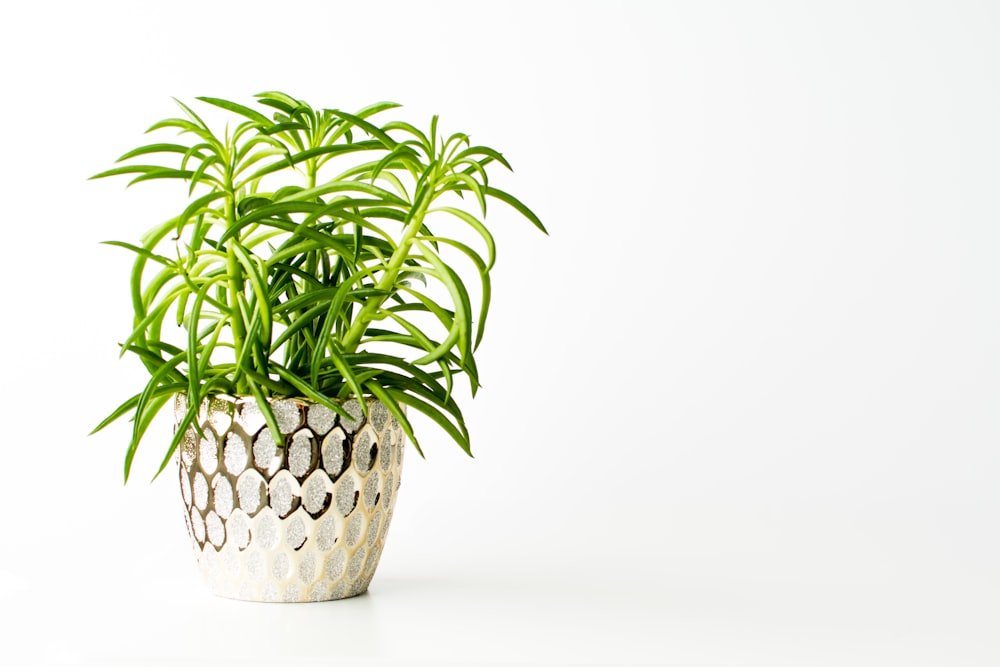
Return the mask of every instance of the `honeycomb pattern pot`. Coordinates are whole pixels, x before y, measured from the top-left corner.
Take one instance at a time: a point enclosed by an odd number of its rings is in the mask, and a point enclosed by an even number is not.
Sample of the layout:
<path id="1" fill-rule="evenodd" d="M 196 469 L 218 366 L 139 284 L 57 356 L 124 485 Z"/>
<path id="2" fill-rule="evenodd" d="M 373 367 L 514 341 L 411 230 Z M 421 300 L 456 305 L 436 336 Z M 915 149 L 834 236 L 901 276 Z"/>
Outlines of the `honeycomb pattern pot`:
<path id="1" fill-rule="evenodd" d="M 202 436 L 193 426 L 187 430 L 180 446 L 179 475 L 187 525 L 202 575 L 215 595 L 243 600 L 295 602 L 333 600 L 365 593 L 378 564 L 395 503 L 405 441 L 402 429 L 382 403 L 369 398 L 367 420 L 357 399 L 342 404 L 351 419 L 343 418 L 324 406 L 299 399 L 274 399 L 270 403 L 284 441 L 276 444 L 255 399 L 217 395 L 206 400 L 199 413 Z M 175 423 L 180 423 L 186 411 L 186 396 L 178 395 L 175 404 Z"/>

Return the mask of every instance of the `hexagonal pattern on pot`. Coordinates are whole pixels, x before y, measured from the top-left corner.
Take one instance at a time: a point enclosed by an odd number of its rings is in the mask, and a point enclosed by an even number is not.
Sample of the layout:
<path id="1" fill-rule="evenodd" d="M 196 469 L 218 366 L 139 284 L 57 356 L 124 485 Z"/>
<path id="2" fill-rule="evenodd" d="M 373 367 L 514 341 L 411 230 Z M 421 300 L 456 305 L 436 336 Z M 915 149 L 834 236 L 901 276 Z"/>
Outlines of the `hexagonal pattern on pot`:
<path id="1" fill-rule="evenodd" d="M 404 440 L 401 427 L 384 405 L 369 398 L 367 418 L 357 400 L 343 403 L 346 418 L 325 407 L 299 399 L 279 399 L 271 403 L 283 439 L 276 443 L 255 400 L 218 395 L 205 400 L 198 414 L 199 429 L 192 426 L 181 440 L 178 468 L 186 523 L 202 574 L 213 592 L 224 597 L 263 601 L 317 601 L 349 597 L 367 590 L 381 554 L 399 482 Z M 181 396 L 174 407 L 179 422 L 187 405 Z"/>

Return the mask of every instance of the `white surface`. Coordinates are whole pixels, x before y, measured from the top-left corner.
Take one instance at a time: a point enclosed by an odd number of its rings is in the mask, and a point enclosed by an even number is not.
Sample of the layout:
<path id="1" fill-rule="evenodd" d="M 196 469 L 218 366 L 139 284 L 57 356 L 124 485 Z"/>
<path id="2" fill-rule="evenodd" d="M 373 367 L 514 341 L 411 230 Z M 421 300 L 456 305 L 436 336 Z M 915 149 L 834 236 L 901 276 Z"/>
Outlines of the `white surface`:
<path id="1" fill-rule="evenodd" d="M 0 664 L 425 664 L 806 666 L 817 665 L 995 665 L 999 663 L 1000 367 L 1000 196 L 1000 10 L 992 3 L 373 3 L 274 3 L 38 3 L 5 9 L 0 31 L 3 66 L 3 246 L 5 463 L 0 561 Z M 383 562 L 368 596 L 345 602 L 288 607 L 218 601 L 205 593 L 188 549 L 174 479 L 145 484 L 161 452 L 147 442 L 129 488 L 119 485 L 125 426 L 88 439 L 89 427 L 142 379 L 134 362 L 117 362 L 115 345 L 129 325 L 126 253 L 95 244 L 109 238 L 129 239 L 171 212 L 177 191 L 83 180 L 141 141 L 143 128 L 174 111 L 168 96 L 214 95 L 242 99 L 269 87 L 349 110 L 381 98 L 400 101 L 415 122 L 440 112 L 443 126 L 504 150 L 517 172 L 501 181 L 536 209 L 552 231 L 546 239 L 498 206 L 490 218 L 499 238 L 494 309 L 480 364 L 486 389 L 467 409 L 477 461 L 426 428 L 427 462 L 410 455 Z M 73 402 L 59 417 L 49 409 L 67 389 Z M 43 532 L 30 512 L 37 507 L 52 521 Z"/>

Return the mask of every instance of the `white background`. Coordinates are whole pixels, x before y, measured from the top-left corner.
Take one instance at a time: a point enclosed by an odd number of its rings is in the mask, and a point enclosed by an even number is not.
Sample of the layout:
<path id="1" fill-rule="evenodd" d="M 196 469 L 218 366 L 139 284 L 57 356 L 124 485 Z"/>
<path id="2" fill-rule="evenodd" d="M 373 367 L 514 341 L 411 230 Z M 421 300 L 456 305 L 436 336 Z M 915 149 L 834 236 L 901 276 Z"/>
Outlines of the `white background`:
<path id="1" fill-rule="evenodd" d="M 4 453 L 0 550 L 0 662 L 9 665 L 337 664 L 810 666 L 815 665 L 1000 665 L 1000 421 L 1000 261 L 1000 6 L 989 2 L 351 3 L 295 2 L 23 3 L 0 10 L 0 187 Z M 283 606 L 220 601 L 206 593 L 192 559 L 172 474 L 147 485 L 162 451 L 152 438 L 139 454 L 134 482 L 121 487 L 125 424 L 88 439 L 89 428 L 143 380 L 138 363 L 118 360 L 116 346 L 129 329 L 128 254 L 97 242 L 130 239 L 175 212 L 179 190 L 84 180 L 142 141 L 145 127 L 175 112 L 169 96 L 213 95 L 243 101 L 268 88 L 350 111 L 382 98 L 399 101 L 418 126 L 438 112 L 445 127 L 502 150 L 516 168 L 502 183 L 536 209 L 551 230 L 548 239 L 499 205 L 489 218 L 500 242 L 491 325 L 479 361 L 486 389 L 466 408 L 477 457 L 471 461 L 434 428 L 423 428 L 427 461 L 410 452 L 388 546 L 369 595 L 335 603 Z"/>

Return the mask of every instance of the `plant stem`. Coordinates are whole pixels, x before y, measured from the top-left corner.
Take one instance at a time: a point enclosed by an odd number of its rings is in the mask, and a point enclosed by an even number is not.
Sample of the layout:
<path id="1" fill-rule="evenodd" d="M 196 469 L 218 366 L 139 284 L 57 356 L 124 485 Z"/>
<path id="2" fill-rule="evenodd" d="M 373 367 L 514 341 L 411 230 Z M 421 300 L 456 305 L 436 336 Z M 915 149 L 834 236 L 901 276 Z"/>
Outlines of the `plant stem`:
<path id="1" fill-rule="evenodd" d="M 235 358 L 239 364 L 246 337 L 246 330 L 239 304 L 239 296 L 242 292 L 244 281 L 242 268 L 235 254 L 234 244 L 239 242 L 238 237 L 234 237 L 226 243 L 227 263 L 227 270 L 229 278 L 230 307 L 233 313 L 230 320 L 233 336 Z M 225 219 L 228 228 L 234 226 L 236 222 L 235 209 L 235 194 L 232 190 L 232 186 L 228 183 L 227 194 L 225 201 Z M 237 392 L 242 395 L 249 392 L 243 375 L 238 366 L 234 373 Z"/>
<path id="2" fill-rule="evenodd" d="M 405 261 L 408 256 L 411 243 L 423 225 L 423 220 L 432 198 L 434 184 L 433 178 L 427 185 L 419 204 L 406 228 L 398 245 L 375 288 L 382 291 L 390 292 Z M 355 352 L 369 322 L 388 296 L 372 296 L 367 299 L 342 340 L 343 350 L 347 353 Z"/>

